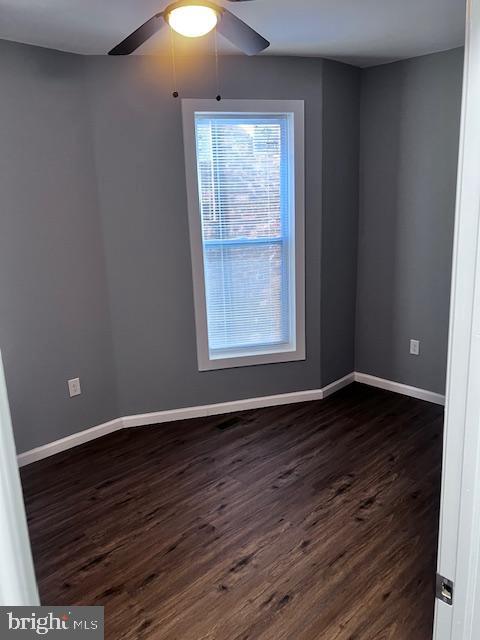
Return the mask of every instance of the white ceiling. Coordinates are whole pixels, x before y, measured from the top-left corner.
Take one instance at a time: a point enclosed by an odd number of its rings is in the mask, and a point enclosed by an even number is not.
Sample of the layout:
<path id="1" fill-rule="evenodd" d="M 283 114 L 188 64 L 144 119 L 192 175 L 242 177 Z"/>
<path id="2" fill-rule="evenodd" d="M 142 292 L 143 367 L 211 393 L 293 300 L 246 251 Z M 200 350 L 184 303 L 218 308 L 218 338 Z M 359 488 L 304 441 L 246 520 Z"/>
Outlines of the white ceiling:
<path id="1" fill-rule="evenodd" d="M 464 41 L 465 0 L 256 0 L 252 2 L 236 3 L 218 0 L 271 41 L 271 46 L 263 55 L 282 55 L 323 56 L 362 66 L 368 66 L 460 46 Z M 0 38 L 85 54 L 104 54 L 148 18 L 169 4 L 171 0 L 0 0 Z M 165 29 L 138 52 L 140 53 L 166 53 L 168 44 Z M 236 50 L 219 36 L 219 49 L 225 53 L 232 53 Z M 208 35 L 204 43 L 195 42 L 201 52 L 212 45 Z"/>

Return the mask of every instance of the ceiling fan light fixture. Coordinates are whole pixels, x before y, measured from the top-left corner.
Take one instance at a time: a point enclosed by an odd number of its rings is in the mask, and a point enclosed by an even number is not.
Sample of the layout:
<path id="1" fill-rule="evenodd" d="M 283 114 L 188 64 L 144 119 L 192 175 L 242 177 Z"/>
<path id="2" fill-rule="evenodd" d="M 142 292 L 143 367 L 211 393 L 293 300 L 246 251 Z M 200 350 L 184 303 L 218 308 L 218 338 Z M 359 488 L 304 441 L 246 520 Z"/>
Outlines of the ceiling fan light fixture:
<path id="1" fill-rule="evenodd" d="M 211 0 L 176 0 L 162 11 L 156 14 L 142 24 L 108 52 L 111 55 L 129 55 L 135 51 L 159 31 L 164 25 L 168 25 L 181 35 L 192 38 L 199 37 L 207 34 L 216 27 L 218 33 L 247 55 L 255 55 L 266 49 L 271 44 L 267 40 L 241 19 L 222 5 L 217 4 Z M 229 0 L 234 3 L 242 0 Z"/>
<path id="2" fill-rule="evenodd" d="M 172 9 L 167 16 L 167 20 L 172 29 L 181 35 L 192 38 L 204 36 L 216 27 L 218 20 L 218 13 L 211 7 L 199 5 L 185 5 Z"/>

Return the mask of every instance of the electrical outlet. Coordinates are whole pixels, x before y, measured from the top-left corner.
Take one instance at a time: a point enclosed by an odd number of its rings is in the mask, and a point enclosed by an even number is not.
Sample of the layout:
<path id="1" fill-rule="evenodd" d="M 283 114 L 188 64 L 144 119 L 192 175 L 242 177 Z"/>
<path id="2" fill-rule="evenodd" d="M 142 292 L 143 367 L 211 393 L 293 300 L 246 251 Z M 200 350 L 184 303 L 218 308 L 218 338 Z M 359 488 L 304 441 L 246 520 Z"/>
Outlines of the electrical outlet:
<path id="1" fill-rule="evenodd" d="M 419 340 L 411 339 L 410 342 L 410 354 L 415 355 L 419 355 L 420 351 L 420 342 Z"/>
<path id="2" fill-rule="evenodd" d="M 74 378 L 76 379 L 72 379 L 68 380 L 68 386 L 70 398 L 81 394 L 81 390 L 80 379 L 78 378 Z"/>

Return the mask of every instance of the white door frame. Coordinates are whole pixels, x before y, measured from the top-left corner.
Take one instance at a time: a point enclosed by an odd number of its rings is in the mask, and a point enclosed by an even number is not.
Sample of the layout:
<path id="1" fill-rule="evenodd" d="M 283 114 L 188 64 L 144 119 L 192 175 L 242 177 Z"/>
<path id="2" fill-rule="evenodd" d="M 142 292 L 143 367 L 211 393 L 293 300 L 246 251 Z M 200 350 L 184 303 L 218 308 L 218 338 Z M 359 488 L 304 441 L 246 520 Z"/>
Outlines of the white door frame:
<path id="1" fill-rule="evenodd" d="M 435 612 L 434 640 L 478 640 L 480 625 L 480 368 L 480 244 L 479 240 L 480 194 L 480 0 L 467 0 L 467 11 L 465 61 L 453 262 L 444 444 L 438 568 L 440 574 L 454 582 L 453 607 L 436 599 Z"/>
<path id="2" fill-rule="evenodd" d="M 32 558 L 17 460 L 1 354 L 0 352 L 0 606 L 34 606 L 39 604 L 39 599 Z"/>

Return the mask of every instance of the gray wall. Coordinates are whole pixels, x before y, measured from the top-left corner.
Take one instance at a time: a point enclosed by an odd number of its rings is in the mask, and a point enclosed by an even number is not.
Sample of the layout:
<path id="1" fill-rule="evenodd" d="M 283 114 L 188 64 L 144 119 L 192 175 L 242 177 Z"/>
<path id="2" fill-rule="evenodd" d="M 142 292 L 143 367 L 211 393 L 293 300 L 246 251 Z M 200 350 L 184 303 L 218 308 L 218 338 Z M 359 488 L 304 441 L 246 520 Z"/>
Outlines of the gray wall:
<path id="1" fill-rule="evenodd" d="M 445 385 L 450 281 L 461 92 L 463 49 L 450 51 L 369 69 L 362 71 L 360 173 L 360 213 L 356 337 L 356 370 L 377 376 L 442 393 Z M 421 355 L 417 357 L 409 354 L 409 338 L 421 340 Z"/>
<path id="2" fill-rule="evenodd" d="M 228 98 L 305 99 L 306 121 L 306 361 L 205 372 L 197 372 L 191 268 L 189 248 L 180 102 L 171 98 L 169 63 L 155 58 L 91 58 L 88 65 L 101 215 L 103 222 L 121 415 L 321 387 L 324 382 L 352 371 L 354 337 L 342 338 L 352 327 L 341 318 L 350 311 L 355 289 L 355 261 L 344 255 L 356 240 L 342 235 L 343 230 L 357 230 L 355 196 L 344 197 L 344 177 L 356 192 L 358 160 L 343 129 L 358 136 L 358 114 L 359 70 L 315 59 L 251 57 L 226 57 L 221 60 L 221 93 Z M 179 89 L 183 97 L 210 97 L 216 94 L 213 59 L 199 63 L 186 58 L 180 62 Z M 323 346 L 332 338 L 338 360 L 321 366 Z M 323 261 L 321 253 L 330 240 L 322 240 L 322 223 L 338 249 Z M 336 299 L 330 284 L 339 273 L 346 288 L 343 296 Z M 350 162 L 342 168 L 342 180 L 336 180 L 335 166 L 342 155 L 348 156 Z M 333 184 L 323 185 L 329 195 L 322 201 L 322 182 L 325 178 Z M 323 121 L 322 110 L 326 103 L 329 123 Z M 327 154 L 327 172 L 323 172 L 322 155 Z M 324 147 L 323 142 L 327 127 L 332 127 Z M 324 102 L 325 85 L 330 95 Z M 352 103 L 341 105 L 346 96 Z M 320 297 L 325 282 L 325 299 Z M 322 307 L 334 305 L 328 312 Z"/>
<path id="3" fill-rule="evenodd" d="M 80 57 L 2 41 L 0 69 L 4 98 L 0 106 L 0 177 L 2 213 L 0 224 L 0 344 L 4 355 L 17 447 L 21 452 L 121 415 L 319 387 L 352 370 L 353 342 L 342 317 L 349 314 L 355 287 L 355 264 L 349 252 L 356 239 L 342 232 L 357 225 L 356 195 L 345 197 L 344 179 L 354 195 L 358 163 L 345 130 L 358 137 L 359 70 L 317 59 L 229 57 L 221 60 L 222 92 L 227 98 L 304 98 L 306 110 L 306 215 L 307 361 L 201 373 L 197 371 L 180 106 L 170 95 L 171 67 L 160 58 Z M 179 60 L 180 90 L 184 96 L 210 96 L 216 94 L 213 60 Z M 80 375 L 83 393 L 75 399 L 67 398 L 66 379 Z M 331 285 L 339 277 L 346 289 L 339 298 Z M 338 249 L 327 257 L 322 254 L 330 249 L 329 235 Z M 323 348 L 331 356 L 321 366 Z M 338 164 L 347 156 L 353 159 L 347 166 Z"/>
<path id="4" fill-rule="evenodd" d="M 461 88 L 462 51 L 454 51 L 363 71 L 320 59 L 227 57 L 220 60 L 222 95 L 232 98 L 304 99 L 306 110 L 306 219 L 307 357 L 306 361 L 199 373 L 197 369 L 180 104 L 170 96 L 170 66 L 161 58 L 86 58 L 0 41 L 0 76 L 3 96 L 0 106 L 0 345 L 3 349 L 18 451 L 26 450 L 121 415 L 321 387 L 355 369 L 442 393 L 444 382 L 457 146 Z M 216 93 L 213 61 L 179 59 L 179 88 L 184 97 L 209 97 Z M 80 375 L 83 391 L 80 397 L 68 399 L 66 379 Z M 422 355 L 417 359 L 407 353 L 410 336 L 422 340 Z M 358 189 L 359 111 L 362 116 L 360 152 L 360 195 Z M 361 237 L 357 264 L 357 231 Z"/>
<path id="5" fill-rule="evenodd" d="M 323 119 L 323 200 L 321 274 L 321 381 L 324 386 L 354 371 L 355 307 L 357 269 L 358 219 L 359 123 L 360 75 L 359 69 L 325 60 L 324 66 Z"/>
<path id="6" fill-rule="evenodd" d="M 85 100 L 84 63 L 80 57 L 0 41 L 0 76 L 2 96 L 0 106 L 0 344 L 4 357 L 17 449 L 23 451 L 105 421 L 117 415 L 114 376 L 101 231 L 98 214 L 90 130 Z M 68 399 L 66 380 L 79 375 L 82 379 L 83 396 Z"/>

